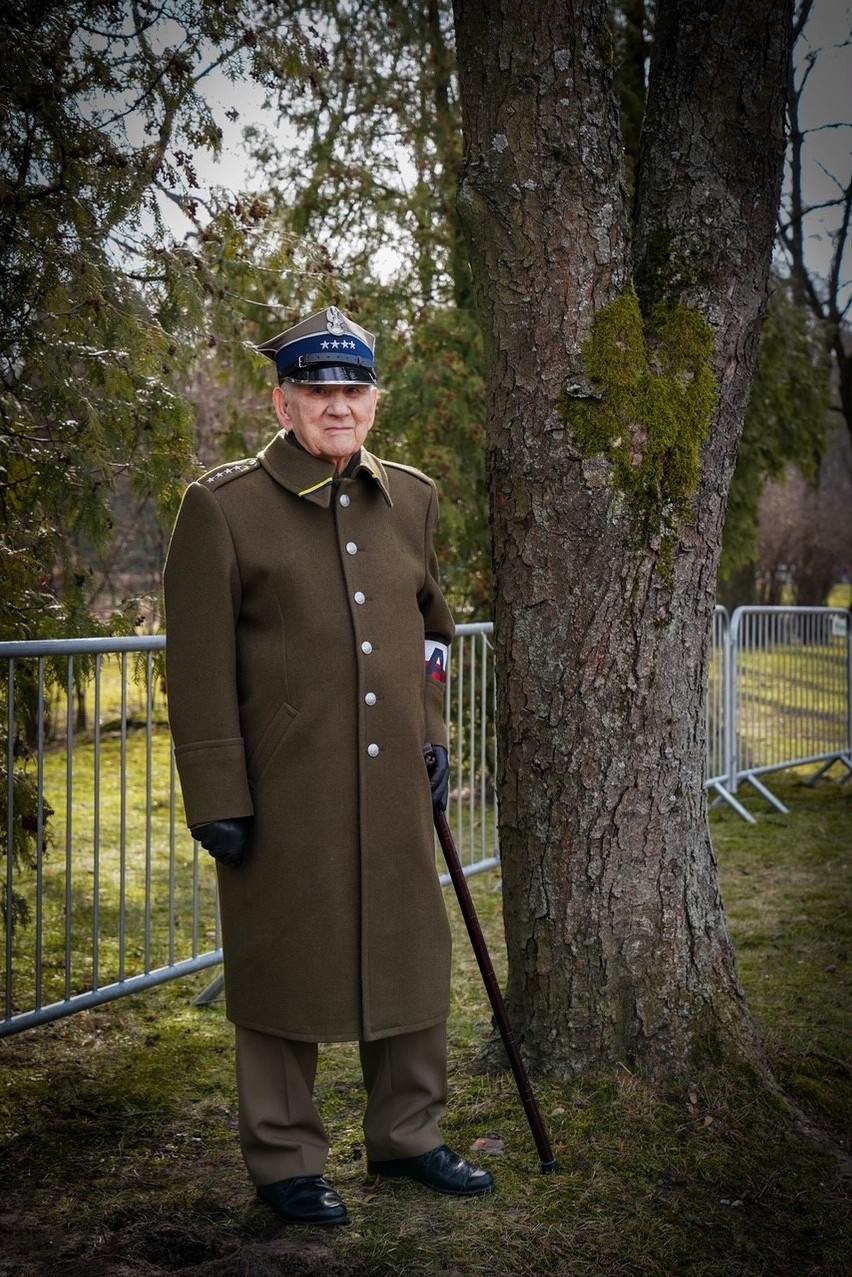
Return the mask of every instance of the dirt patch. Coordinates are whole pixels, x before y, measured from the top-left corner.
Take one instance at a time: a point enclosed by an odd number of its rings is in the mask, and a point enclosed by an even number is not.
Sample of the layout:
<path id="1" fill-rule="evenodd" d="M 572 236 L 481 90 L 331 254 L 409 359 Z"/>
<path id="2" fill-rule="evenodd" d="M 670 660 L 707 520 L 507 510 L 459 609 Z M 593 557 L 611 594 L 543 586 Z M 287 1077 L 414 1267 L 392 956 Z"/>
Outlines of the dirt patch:
<path id="1" fill-rule="evenodd" d="M 180 1274 L 184 1277 L 354 1277 L 354 1270 L 335 1256 L 331 1248 L 312 1231 L 249 1241 L 225 1241 L 213 1226 L 169 1224 L 125 1226 L 109 1237 L 93 1238 L 70 1237 L 45 1223 L 45 1227 L 33 1227 L 32 1217 L 8 1212 L 0 1216 L 0 1277 L 121 1277 L 157 1277 L 161 1274 Z"/>
<path id="2" fill-rule="evenodd" d="M 320 1242 L 301 1243 L 285 1239 L 277 1239 L 267 1243 L 260 1243 L 241 1248 L 233 1254 L 192 1269 L 193 1277 L 352 1277 L 354 1270 L 336 1258 L 330 1249 Z"/>

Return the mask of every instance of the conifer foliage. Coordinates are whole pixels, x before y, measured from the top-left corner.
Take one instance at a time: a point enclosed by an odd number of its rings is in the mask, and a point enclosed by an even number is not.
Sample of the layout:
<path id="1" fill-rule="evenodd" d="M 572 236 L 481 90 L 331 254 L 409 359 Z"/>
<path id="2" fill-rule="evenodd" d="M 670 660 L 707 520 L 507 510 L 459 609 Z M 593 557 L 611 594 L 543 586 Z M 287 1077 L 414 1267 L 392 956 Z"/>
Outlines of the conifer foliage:
<path id="1" fill-rule="evenodd" d="M 90 631 L 85 550 L 109 541 L 113 492 L 118 476 L 128 477 L 135 500 L 151 495 L 168 518 L 191 460 L 191 408 L 178 392 L 182 374 L 232 321 L 223 281 L 224 239 L 250 235 L 265 210 L 220 198 L 218 208 L 202 210 L 224 224 L 214 253 L 171 234 L 162 209 L 176 203 L 191 223 L 202 215 L 196 156 L 219 147 L 221 128 L 204 90 L 213 74 L 273 79 L 298 73 L 311 60 L 307 40 L 270 5 L 139 0 L 128 4 L 99 0 L 0 5 L 0 259 L 0 594 L 3 600 L 0 632 L 4 638 Z"/>

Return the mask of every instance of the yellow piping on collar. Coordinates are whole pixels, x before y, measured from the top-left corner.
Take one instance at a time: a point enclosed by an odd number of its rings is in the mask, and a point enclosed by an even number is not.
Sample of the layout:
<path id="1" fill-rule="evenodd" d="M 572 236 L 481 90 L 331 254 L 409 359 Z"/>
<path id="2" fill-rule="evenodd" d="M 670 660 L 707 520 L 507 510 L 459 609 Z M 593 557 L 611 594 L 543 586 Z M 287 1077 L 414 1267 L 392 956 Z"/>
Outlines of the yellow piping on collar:
<path id="1" fill-rule="evenodd" d="M 333 482 L 333 476 L 329 476 L 329 477 L 318 483 L 298 492 L 297 495 L 300 497 L 304 497 L 311 494 Z"/>

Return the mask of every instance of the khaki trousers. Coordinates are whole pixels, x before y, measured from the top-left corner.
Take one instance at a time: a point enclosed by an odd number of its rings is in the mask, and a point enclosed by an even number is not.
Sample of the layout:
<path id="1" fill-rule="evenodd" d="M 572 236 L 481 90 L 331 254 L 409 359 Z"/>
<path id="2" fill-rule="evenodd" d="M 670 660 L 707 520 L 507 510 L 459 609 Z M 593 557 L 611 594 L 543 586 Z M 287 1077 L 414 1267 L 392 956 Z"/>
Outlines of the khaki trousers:
<path id="1" fill-rule="evenodd" d="M 329 1148 L 328 1136 L 312 1098 L 318 1058 L 318 1044 L 283 1038 L 236 1026 L 236 1060 L 240 1144 L 249 1175 L 257 1187 L 295 1176 L 323 1174 Z M 430 1151 L 443 1143 L 438 1124 L 447 1100 L 447 1059 L 446 1024 L 358 1045 L 367 1100 L 363 1121 L 367 1158 L 375 1160 L 414 1156 Z"/>

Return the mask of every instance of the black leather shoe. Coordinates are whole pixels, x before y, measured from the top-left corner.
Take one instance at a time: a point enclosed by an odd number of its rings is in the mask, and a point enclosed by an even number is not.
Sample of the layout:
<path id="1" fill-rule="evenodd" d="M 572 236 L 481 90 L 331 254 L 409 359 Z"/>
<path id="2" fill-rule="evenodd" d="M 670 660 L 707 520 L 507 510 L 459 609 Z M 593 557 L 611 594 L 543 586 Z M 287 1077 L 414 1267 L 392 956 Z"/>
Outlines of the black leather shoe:
<path id="1" fill-rule="evenodd" d="M 461 1196 L 485 1195 L 493 1191 L 494 1181 L 490 1172 L 475 1167 L 454 1152 L 445 1144 L 427 1153 L 413 1157 L 383 1161 L 368 1160 L 368 1173 L 391 1178 L 406 1178 L 414 1180 L 436 1191 L 446 1194 Z"/>
<path id="2" fill-rule="evenodd" d="M 331 1226 L 347 1224 L 349 1220 L 345 1205 L 335 1190 L 320 1176 L 299 1176 L 258 1187 L 256 1195 L 282 1219 L 289 1223 Z"/>

